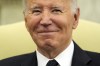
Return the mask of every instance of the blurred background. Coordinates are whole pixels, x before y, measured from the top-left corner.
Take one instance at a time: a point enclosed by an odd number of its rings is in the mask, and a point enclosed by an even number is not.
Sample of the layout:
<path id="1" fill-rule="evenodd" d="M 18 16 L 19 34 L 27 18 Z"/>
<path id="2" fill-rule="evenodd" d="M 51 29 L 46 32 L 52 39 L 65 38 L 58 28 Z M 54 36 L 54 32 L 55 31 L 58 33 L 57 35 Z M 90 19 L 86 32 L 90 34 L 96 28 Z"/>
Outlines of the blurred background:
<path id="1" fill-rule="evenodd" d="M 23 0 L 0 0 L 0 25 L 10 24 L 13 23 L 23 21 Z M 95 22 L 96 22 L 100 24 L 100 0 L 78 0 L 78 5 L 79 5 L 81 10 L 81 14 L 80 18 L 83 19 L 89 20 Z"/>

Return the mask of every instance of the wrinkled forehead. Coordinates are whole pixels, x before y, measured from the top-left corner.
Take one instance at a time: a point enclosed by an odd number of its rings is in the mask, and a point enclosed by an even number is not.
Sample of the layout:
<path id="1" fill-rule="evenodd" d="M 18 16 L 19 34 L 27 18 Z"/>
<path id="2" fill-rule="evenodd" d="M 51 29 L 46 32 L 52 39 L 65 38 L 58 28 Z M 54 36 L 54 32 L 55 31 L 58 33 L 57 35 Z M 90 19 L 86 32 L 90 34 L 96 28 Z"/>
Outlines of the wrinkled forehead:
<path id="1" fill-rule="evenodd" d="M 46 4 L 44 5 L 49 4 L 53 5 L 60 4 L 68 4 L 72 1 L 70 0 L 25 0 L 27 6 L 31 6 L 35 4 Z"/>

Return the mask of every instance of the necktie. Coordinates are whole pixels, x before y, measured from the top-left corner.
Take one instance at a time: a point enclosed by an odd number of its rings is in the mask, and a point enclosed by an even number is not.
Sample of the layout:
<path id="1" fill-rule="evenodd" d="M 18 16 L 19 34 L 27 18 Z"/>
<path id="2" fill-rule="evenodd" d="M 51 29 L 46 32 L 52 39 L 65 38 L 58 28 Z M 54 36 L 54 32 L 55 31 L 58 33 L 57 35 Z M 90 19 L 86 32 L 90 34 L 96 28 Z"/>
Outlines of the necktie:
<path id="1" fill-rule="evenodd" d="M 58 62 L 55 60 L 52 60 L 48 61 L 48 62 L 46 66 L 59 66 Z"/>

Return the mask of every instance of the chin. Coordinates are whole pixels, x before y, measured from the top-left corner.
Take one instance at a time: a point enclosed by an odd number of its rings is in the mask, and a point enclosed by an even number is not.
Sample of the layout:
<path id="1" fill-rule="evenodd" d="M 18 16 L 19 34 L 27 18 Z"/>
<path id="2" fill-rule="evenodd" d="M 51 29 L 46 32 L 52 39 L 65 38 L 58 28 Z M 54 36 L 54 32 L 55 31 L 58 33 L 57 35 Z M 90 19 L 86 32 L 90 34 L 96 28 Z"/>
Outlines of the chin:
<path id="1" fill-rule="evenodd" d="M 49 50 L 55 48 L 56 45 L 55 42 L 50 39 L 47 39 L 43 41 L 38 44 L 40 46 L 45 49 Z"/>

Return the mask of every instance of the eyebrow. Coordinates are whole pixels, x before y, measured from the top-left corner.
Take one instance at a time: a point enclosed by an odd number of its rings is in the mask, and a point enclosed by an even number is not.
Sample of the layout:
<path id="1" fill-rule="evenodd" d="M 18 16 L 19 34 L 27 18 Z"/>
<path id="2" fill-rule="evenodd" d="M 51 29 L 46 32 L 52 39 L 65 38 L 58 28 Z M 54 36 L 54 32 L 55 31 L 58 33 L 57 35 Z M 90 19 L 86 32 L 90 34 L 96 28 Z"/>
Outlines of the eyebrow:
<path id="1" fill-rule="evenodd" d="M 42 7 L 38 6 L 34 6 L 30 9 L 40 9 Z"/>
<path id="2" fill-rule="evenodd" d="M 55 5 L 51 7 L 53 8 L 57 9 L 55 8 L 60 8 L 61 10 L 62 7 L 58 5 Z"/>
<path id="3" fill-rule="evenodd" d="M 59 9 L 63 10 L 63 8 L 59 6 L 53 6 L 52 9 Z"/>
<path id="4" fill-rule="evenodd" d="M 53 6 L 52 8 L 56 8 L 54 9 L 59 8 L 61 8 L 57 6 Z"/>

